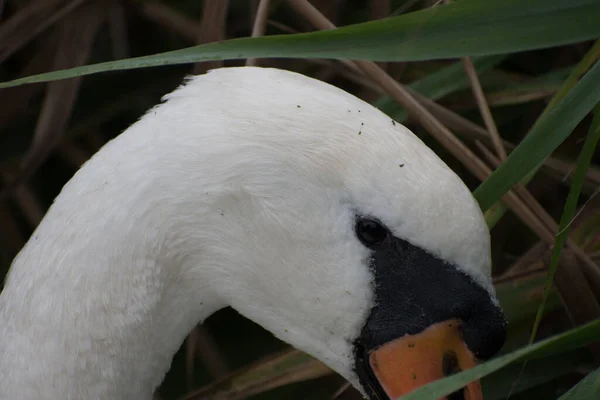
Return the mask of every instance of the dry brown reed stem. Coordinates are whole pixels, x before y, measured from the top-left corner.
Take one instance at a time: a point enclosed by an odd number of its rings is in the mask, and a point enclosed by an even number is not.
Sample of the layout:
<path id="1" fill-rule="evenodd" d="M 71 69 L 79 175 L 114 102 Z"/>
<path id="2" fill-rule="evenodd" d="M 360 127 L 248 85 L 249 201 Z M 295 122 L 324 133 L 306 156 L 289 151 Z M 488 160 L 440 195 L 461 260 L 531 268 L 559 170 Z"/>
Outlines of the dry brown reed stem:
<path id="1" fill-rule="evenodd" d="M 491 144 L 491 137 L 485 129 L 471 121 L 447 108 L 440 105 L 434 101 L 406 87 L 409 92 L 426 108 L 445 125 L 449 128 L 460 134 L 464 137 L 473 140 L 478 140 L 487 144 Z M 553 157 L 548 157 L 544 162 L 544 167 L 546 171 L 554 172 L 562 180 L 572 172 L 574 166 L 569 163 Z M 587 188 L 595 188 L 600 182 L 600 170 L 591 166 L 586 173 L 585 184 Z M 517 146 L 507 141 L 503 141 L 503 145 L 506 149 L 513 150 Z"/>
<path id="2" fill-rule="evenodd" d="M 36 84 L 26 85 L 2 89 L 0 96 L 0 127 L 6 126 L 12 120 L 30 111 L 30 101 L 41 92 L 45 89 L 46 85 L 41 83 Z M 39 45 L 39 50 L 32 55 L 18 75 L 18 77 L 23 77 L 40 73 L 50 70 L 52 67 L 57 49 L 57 32 L 52 32 L 38 41 Z"/>
<path id="3" fill-rule="evenodd" d="M 43 217 L 45 212 L 38 199 L 28 184 L 24 184 L 15 189 L 12 197 L 13 201 L 17 204 L 31 229 L 35 229 Z M 13 175 L 6 169 L 0 171 L 0 180 L 5 184 L 13 180 Z"/>
<path id="4" fill-rule="evenodd" d="M 205 0 L 203 8 L 202 17 L 200 24 L 200 30 L 197 35 L 196 40 L 196 44 L 204 44 L 224 40 L 226 35 L 225 29 L 226 27 L 226 19 L 229 2 L 229 0 Z M 218 68 L 223 66 L 223 61 L 218 60 L 198 63 L 193 67 L 193 74 L 199 74 L 204 73 L 212 69 Z"/>
<path id="5" fill-rule="evenodd" d="M 540 238 L 552 246 L 555 240 L 555 236 L 558 232 L 558 225 L 554 220 L 539 203 L 531 193 L 520 182 L 514 185 L 513 190 L 519 195 L 521 199 L 535 215 L 535 219 L 543 224 L 539 231 L 543 233 L 538 235 Z M 600 291 L 600 268 L 572 239 L 568 238 L 566 243 L 571 252 L 578 258 L 587 277 L 595 290 Z M 482 152 L 486 153 L 487 158 L 491 160 L 496 166 L 500 165 L 500 160 L 498 159 L 485 148 L 481 147 Z"/>
<path id="6" fill-rule="evenodd" d="M 26 241 L 26 237 L 21 230 L 20 225 L 17 221 L 9 204 L 7 201 L 0 201 L 0 221 L 3 221 L 0 225 L 0 242 L 7 251 L 15 255 L 20 250 Z"/>
<path id="7" fill-rule="evenodd" d="M 558 88 L 550 88 L 552 89 L 535 90 L 524 92 L 517 89 L 499 90 L 499 91 L 486 94 L 486 101 L 489 106 L 496 106 L 523 104 L 540 100 L 548 100 L 557 93 Z M 469 110 L 478 106 L 471 96 L 471 98 L 466 98 L 459 97 L 452 106 L 452 110 L 456 111 L 456 112 Z"/>
<path id="8" fill-rule="evenodd" d="M 139 2 L 137 1 L 132 3 L 136 10 L 143 16 L 166 28 L 175 32 L 189 40 L 191 42 L 196 42 L 198 34 L 201 29 L 199 23 L 183 14 L 160 2 Z"/>
<path id="9" fill-rule="evenodd" d="M 109 12 L 109 31 L 112 43 L 113 57 L 115 59 L 124 59 L 130 57 L 130 53 L 128 41 L 127 26 L 127 22 L 123 6 L 121 3 L 115 3 Z"/>
<path id="10" fill-rule="evenodd" d="M 497 127 L 488 104 L 482 87 L 474 65 L 470 57 L 462 57 L 462 63 L 471 84 L 473 94 L 481 115 L 486 126 L 499 159 L 503 161 L 507 158 L 507 154 Z"/>
<path id="11" fill-rule="evenodd" d="M 369 11 L 369 20 L 377 20 L 385 18 L 390 15 L 391 7 L 391 0 L 371 0 L 369 6 L 370 4 Z M 384 62 L 378 62 L 377 64 L 382 70 L 387 71 L 388 69 L 388 63 Z M 362 95 L 358 97 L 363 97 Z"/>
<path id="12" fill-rule="evenodd" d="M 76 100 L 81 78 L 75 78 L 67 80 L 51 82 L 47 85 L 47 89 L 35 130 L 32 144 L 23 160 L 20 177 L 27 176 L 40 165 L 58 144 L 66 127 Z M 90 2 L 69 15 L 63 22 L 60 28 L 58 49 L 54 61 L 53 69 L 57 70 L 75 67 L 85 64 L 89 56 L 94 39 L 98 30 L 106 18 L 108 11 L 104 2 L 99 0 Z"/>
<path id="13" fill-rule="evenodd" d="M 57 149 L 58 155 L 70 165 L 73 169 L 77 170 L 90 158 L 92 154 L 78 146 L 70 140 L 66 140 L 59 145 Z"/>
<path id="14" fill-rule="evenodd" d="M 29 185 L 27 184 L 23 184 L 16 189 L 13 195 L 13 199 L 18 205 L 30 228 L 35 229 L 45 214 L 46 210 L 41 206 L 40 202 Z"/>
<path id="15" fill-rule="evenodd" d="M 45 30 L 53 25 L 88 0 L 39 0 L 31 2 L 15 15 L 0 25 L 0 62 L 2 62 Z"/>
<path id="16" fill-rule="evenodd" d="M 544 266 L 544 259 L 549 253 L 550 245 L 544 241 L 540 240 L 519 257 L 515 262 L 504 271 L 501 275 L 494 277 L 493 282 L 496 284 L 509 281 L 516 279 L 520 276 L 526 275 L 532 273 L 537 273 L 547 270 Z"/>
<path id="17" fill-rule="evenodd" d="M 402 14 L 407 11 L 419 2 L 422 0 L 407 0 L 392 13 L 391 16 L 396 16 Z"/>
<path id="18" fill-rule="evenodd" d="M 186 359 L 186 381 L 188 388 L 192 388 L 196 357 L 199 356 L 205 368 L 214 380 L 218 380 L 223 378 L 230 373 L 231 370 L 224 357 L 219 350 L 210 333 L 201 325 L 197 325 L 188 336 L 185 347 Z"/>
<path id="19" fill-rule="evenodd" d="M 208 399 L 231 400 L 238 400 L 283 386 L 325 376 L 331 374 L 333 371 L 316 359 L 312 359 L 295 349 L 289 349 L 279 354 L 273 355 L 232 373 L 224 378 L 199 389 L 192 391 L 178 400 L 203 400 Z M 302 362 L 298 362 L 298 357 L 303 357 Z M 252 377 L 247 377 L 250 372 Z"/>
<path id="20" fill-rule="evenodd" d="M 252 31 L 252 37 L 256 37 L 263 36 L 265 32 L 269 14 L 269 10 L 270 0 L 260 0 L 257 11 Z M 254 58 L 249 58 L 246 62 L 246 66 L 258 66 L 258 60 Z"/>

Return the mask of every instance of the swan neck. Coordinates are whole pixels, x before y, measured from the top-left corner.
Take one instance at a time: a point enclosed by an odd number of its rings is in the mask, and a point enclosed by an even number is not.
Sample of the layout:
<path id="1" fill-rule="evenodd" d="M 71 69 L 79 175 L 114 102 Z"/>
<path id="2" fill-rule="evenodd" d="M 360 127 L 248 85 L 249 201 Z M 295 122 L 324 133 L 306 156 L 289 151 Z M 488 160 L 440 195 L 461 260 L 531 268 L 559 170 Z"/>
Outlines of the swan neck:
<path id="1" fill-rule="evenodd" d="M 132 182 L 110 183 L 99 182 L 89 188 L 81 184 L 88 179 L 84 172 L 67 185 L 13 264 L 0 299 L 0 378 L 0 398 L 78 398 L 149 399 L 169 368 L 173 356 L 194 326 L 225 305 L 211 289 L 209 284 L 216 279 L 211 269 L 205 265 L 202 246 L 187 234 L 188 226 L 177 220 L 178 205 L 163 201 Z M 118 192 L 130 184 L 136 188 L 123 195 Z M 73 197 L 86 206 L 73 208 Z M 171 222 L 157 223 L 163 219 Z"/>

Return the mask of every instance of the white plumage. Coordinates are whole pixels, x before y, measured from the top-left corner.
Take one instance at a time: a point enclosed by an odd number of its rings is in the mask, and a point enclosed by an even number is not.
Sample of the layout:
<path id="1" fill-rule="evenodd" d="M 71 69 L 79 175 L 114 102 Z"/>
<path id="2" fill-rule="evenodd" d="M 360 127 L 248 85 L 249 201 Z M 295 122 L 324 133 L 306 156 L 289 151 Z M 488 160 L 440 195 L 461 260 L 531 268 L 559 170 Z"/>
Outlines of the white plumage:
<path id="1" fill-rule="evenodd" d="M 192 78 L 87 162 L 63 190 L 13 264 L 0 299 L 0 399 L 149 399 L 168 369 L 172 357 L 191 328 L 218 309 L 229 305 L 291 344 L 319 358 L 358 387 L 350 348 L 373 304 L 372 277 L 367 264 L 368 251 L 354 236 L 353 221 L 355 213 L 375 215 L 397 235 L 456 265 L 492 292 L 489 267 L 489 234 L 477 204 L 460 179 L 411 132 L 370 105 L 330 85 L 288 71 L 258 68 L 225 68 Z"/>

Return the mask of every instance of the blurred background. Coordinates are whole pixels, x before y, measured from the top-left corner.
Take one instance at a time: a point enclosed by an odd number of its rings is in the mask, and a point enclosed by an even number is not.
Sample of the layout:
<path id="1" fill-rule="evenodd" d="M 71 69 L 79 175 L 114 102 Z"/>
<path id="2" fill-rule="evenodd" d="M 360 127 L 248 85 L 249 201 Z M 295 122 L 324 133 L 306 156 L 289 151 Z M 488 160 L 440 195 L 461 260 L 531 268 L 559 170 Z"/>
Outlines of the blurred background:
<path id="1" fill-rule="evenodd" d="M 13 258 L 28 239 L 61 187 L 93 153 L 139 118 L 144 112 L 182 82 L 183 77 L 223 66 L 245 65 L 246 59 L 104 73 L 79 78 L 0 90 L 0 278 L 4 277 Z M 152 54 L 230 38 L 308 32 L 318 29 L 307 13 L 306 1 L 271 0 L 261 17 L 258 0 L 0 0 L 0 81 L 92 63 Z M 492 169 L 518 144 L 594 43 L 584 42 L 565 46 L 506 55 L 438 61 L 377 63 L 386 74 L 430 100 L 429 108 Z M 359 395 L 319 362 L 292 350 L 258 326 L 228 308 L 210 317 L 206 323 L 192 332 L 174 359 L 173 365 L 156 397 L 164 399 L 281 399 L 359 399 Z M 525 190 L 542 212 L 530 217 L 511 213 L 491 215 L 494 275 L 499 295 L 510 322 L 510 336 L 504 352 L 526 344 L 543 291 L 551 239 L 535 226 L 545 219 L 547 225 L 560 220 L 574 168 L 590 123 L 587 118 L 547 161 Z M 261 59 L 248 62 L 293 70 L 334 84 L 377 106 L 393 118 L 407 125 L 443 158 L 473 190 L 481 183 L 475 174 L 424 129 L 414 114 L 409 114 L 378 85 L 347 63 L 329 60 Z M 487 399 L 505 399 L 511 390 L 513 399 L 555 399 L 585 375 L 600 356 L 600 348 L 591 346 L 529 363 L 522 372 L 519 364 L 489 376 L 483 381 Z M 544 337 L 600 317 L 599 286 L 585 278 L 580 255 L 564 250 L 555 284 L 547 305 L 538 337 Z M 438 6 L 439 0 L 311 0 L 312 5 L 335 25 L 342 26 Z M 571 225 L 571 238 L 596 268 L 600 257 L 600 199 L 592 197 L 600 183 L 600 158 L 597 151 L 586 175 L 577 217 Z"/>

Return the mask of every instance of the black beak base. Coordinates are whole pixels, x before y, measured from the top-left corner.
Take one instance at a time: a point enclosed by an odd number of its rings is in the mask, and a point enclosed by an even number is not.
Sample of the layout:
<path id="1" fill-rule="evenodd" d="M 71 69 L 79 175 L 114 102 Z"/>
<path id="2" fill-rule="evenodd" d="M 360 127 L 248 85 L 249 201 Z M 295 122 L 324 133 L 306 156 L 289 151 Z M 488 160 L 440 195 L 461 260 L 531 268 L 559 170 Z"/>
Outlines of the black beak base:
<path id="1" fill-rule="evenodd" d="M 370 267 L 374 275 L 375 304 L 359 337 L 354 343 L 355 369 L 365 391 L 371 400 L 389 400 L 387 396 L 370 366 L 369 355 L 372 351 L 387 343 L 404 336 L 418 334 L 434 324 L 450 320 L 457 320 L 461 322 L 462 336 L 465 343 L 476 358 L 482 360 L 490 358 L 500 350 L 505 342 L 507 323 L 501 310 L 494 302 L 490 293 L 455 266 L 404 240 L 392 236 L 390 241 L 373 249 Z"/>
<path id="2" fill-rule="evenodd" d="M 355 362 L 355 370 L 363 388 L 363 389 L 370 400 L 389 400 L 389 398 L 380 384 L 377 378 L 370 367 L 368 353 L 365 348 L 358 343 L 356 343 L 354 352 Z"/>

